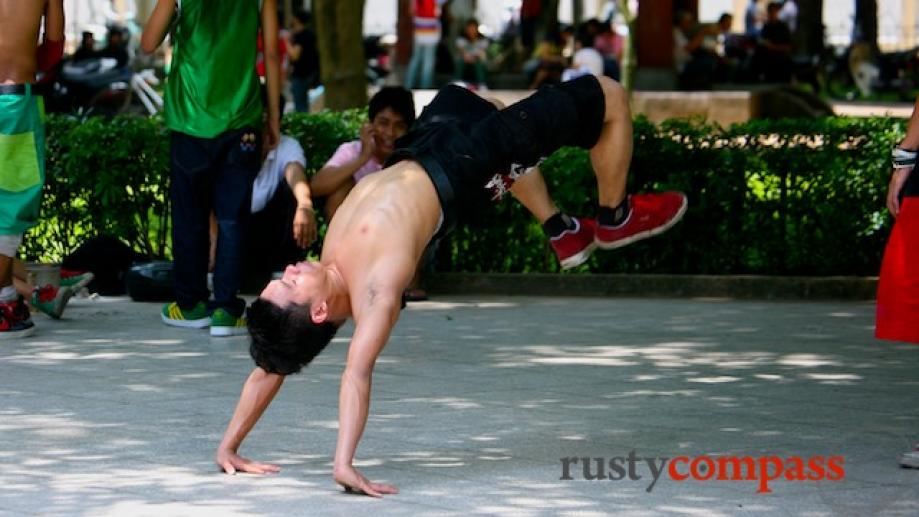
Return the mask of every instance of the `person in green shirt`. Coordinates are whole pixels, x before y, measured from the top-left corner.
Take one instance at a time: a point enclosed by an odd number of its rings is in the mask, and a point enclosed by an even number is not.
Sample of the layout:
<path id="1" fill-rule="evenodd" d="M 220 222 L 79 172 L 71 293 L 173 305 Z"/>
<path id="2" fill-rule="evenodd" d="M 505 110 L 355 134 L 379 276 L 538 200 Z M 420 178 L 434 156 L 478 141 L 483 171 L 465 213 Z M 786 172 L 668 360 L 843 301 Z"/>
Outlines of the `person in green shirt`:
<path id="1" fill-rule="evenodd" d="M 174 48 L 172 65 L 166 86 L 165 105 L 166 124 L 171 133 L 171 177 L 170 196 L 173 218 L 174 289 L 176 301 L 163 307 L 162 320 L 169 325 L 193 328 L 210 327 L 211 337 L 245 334 L 245 301 L 238 297 L 252 186 L 260 167 L 261 145 L 272 150 L 280 140 L 278 25 L 277 0 L 159 0 L 142 35 L 141 48 L 148 53 L 155 51 L 171 28 Z M 260 29 L 264 37 L 264 53 L 266 65 L 268 118 L 263 138 L 263 106 L 256 69 L 257 40 Z M 210 303 L 207 285 L 209 238 L 209 215 L 213 211 L 218 219 L 218 245 L 214 270 L 214 294 Z"/>

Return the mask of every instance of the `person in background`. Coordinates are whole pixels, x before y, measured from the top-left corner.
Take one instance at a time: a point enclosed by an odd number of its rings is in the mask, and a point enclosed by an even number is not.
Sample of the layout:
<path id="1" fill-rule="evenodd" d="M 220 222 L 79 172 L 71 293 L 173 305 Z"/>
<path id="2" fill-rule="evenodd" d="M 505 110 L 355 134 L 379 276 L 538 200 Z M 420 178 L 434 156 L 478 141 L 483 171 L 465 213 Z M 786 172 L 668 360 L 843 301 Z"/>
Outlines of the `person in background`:
<path id="1" fill-rule="evenodd" d="M 603 22 L 596 20 L 597 28 L 597 32 L 594 42 L 594 48 L 604 57 L 604 74 L 618 81 L 622 73 L 620 65 L 623 59 L 624 45 L 624 39 L 613 27 L 611 21 Z"/>
<path id="2" fill-rule="evenodd" d="M 410 89 L 417 87 L 424 89 L 431 89 L 433 85 L 437 46 L 441 37 L 440 6 L 441 0 L 413 0 L 412 8 L 414 33 L 414 44 L 412 54 L 405 77 L 405 88 Z"/>
<path id="3" fill-rule="evenodd" d="M 536 27 L 542 12 L 542 0 L 522 0 L 520 10 L 520 38 L 525 54 L 523 55 L 528 55 L 534 51 L 536 44 Z"/>
<path id="4" fill-rule="evenodd" d="M 686 90 L 705 89 L 709 88 L 718 64 L 718 58 L 714 50 L 714 39 L 718 34 L 717 26 L 696 24 L 694 15 L 687 11 L 679 11 L 676 16 L 676 24 L 674 28 L 674 63 L 678 77 L 680 88 Z"/>
<path id="5" fill-rule="evenodd" d="M 80 45 L 74 53 L 70 57 L 71 61 L 76 62 L 97 57 L 97 51 L 95 48 L 95 41 L 93 32 L 87 31 L 82 32 Z"/>
<path id="6" fill-rule="evenodd" d="M 477 19 L 468 19 L 464 25 L 462 33 L 456 40 L 457 55 L 456 64 L 456 73 L 455 80 L 464 81 L 464 74 L 467 66 L 471 66 L 474 70 L 476 84 L 479 89 L 487 89 L 486 80 L 486 68 L 487 50 L 489 43 L 479 32 Z"/>
<path id="7" fill-rule="evenodd" d="M 287 43 L 289 59 L 289 73 L 291 89 L 295 110 L 299 112 L 309 112 L 309 90 L 318 86 L 320 82 L 320 75 L 319 60 L 316 34 L 310 27 L 311 15 L 303 10 L 299 10 L 294 13 L 292 30 Z"/>
<path id="8" fill-rule="evenodd" d="M 799 9 L 796 0 L 784 0 L 780 11 L 778 17 L 782 21 L 787 25 L 792 34 L 797 32 Z"/>
<path id="9" fill-rule="evenodd" d="M 753 58 L 753 66 L 759 79 L 768 83 L 788 83 L 791 79 L 793 66 L 791 58 L 792 46 L 792 37 L 791 32 L 787 24 L 778 18 L 783 4 L 779 2 L 770 2 L 767 8 L 767 21 L 760 34 L 759 42 Z"/>
<path id="10" fill-rule="evenodd" d="M 117 63 L 116 67 L 121 68 L 127 66 L 130 60 L 130 55 L 127 46 L 127 42 L 125 38 L 124 30 L 114 26 L 109 28 L 105 47 L 98 52 L 96 57 L 115 59 Z"/>
<path id="11" fill-rule="evenodd" d="M 755 40 L 758 38 L 766 18 L 766 13 L 762 6 L 762 0 L 750 0 L 748 6 L 745 11 L 744 22 L 744 28 L 746 36 Z"/>
<path id="12" fill-rule="evenodd" d="M 395 141 L 406 133 L 415 120 L 415 108 L 412 93 L 403 87 L 391 86 L 382 88 L 370 98 L 368 110 L 369 121 L 360 128 L 360 139 L 341 144 L 332 156 L 310 180 L 310 187 L 314 198 L 326 197 L 325 208 L 326 216 L 331 219 L 339 206 L 356 183 L 372 174 L 380 171 L 394 149 Z"/>
<path id="13" fill-rule="evenodd" d="M 571 33 L 569 28 L 555 27 L 547 32 L 543 40 L 537 47 L 531 60 L 524 65 L 524 72 L 533 77 L 529 89 L 535 89 L 544 84 L 555 84 L 561 81 L 562 75 L 567 66 L 567 61 L 563 54 L 564 50 L 568 43 Z"/>
<path id="14" fill-rule="evenodd" d="M 593 46 L 596 35 L 596 30 L 591 30 L 590 23 L 584 23 L 578 28 L 574 43 L 575 51 L 571 65 L 563 74 L 562 80 L 567 81 L 588 74 L 598 77 L 604 75 L 604 62 L 603 57 Z"/>

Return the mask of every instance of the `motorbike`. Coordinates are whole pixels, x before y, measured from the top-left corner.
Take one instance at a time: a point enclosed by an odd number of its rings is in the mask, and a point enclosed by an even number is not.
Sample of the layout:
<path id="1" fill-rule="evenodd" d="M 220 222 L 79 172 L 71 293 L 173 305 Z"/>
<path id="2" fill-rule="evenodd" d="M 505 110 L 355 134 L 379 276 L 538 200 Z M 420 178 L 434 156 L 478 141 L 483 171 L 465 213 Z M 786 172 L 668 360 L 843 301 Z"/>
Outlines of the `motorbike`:
<path id="1" fill-rule="evenodd" d="M 126 113 L 142 115 L 153 115 L 163 108 L 163 98 L 152 88 L 160 82 L 151 69 L 135 72 L 128 66 L 118 67 L 115 58 L 97 57 L 74 62 L 65 62 L 57 72 L 46 88 L 46 108 L 49 112 L 69 114 L 83 118 L 94 115 L 111 116 Z"/>

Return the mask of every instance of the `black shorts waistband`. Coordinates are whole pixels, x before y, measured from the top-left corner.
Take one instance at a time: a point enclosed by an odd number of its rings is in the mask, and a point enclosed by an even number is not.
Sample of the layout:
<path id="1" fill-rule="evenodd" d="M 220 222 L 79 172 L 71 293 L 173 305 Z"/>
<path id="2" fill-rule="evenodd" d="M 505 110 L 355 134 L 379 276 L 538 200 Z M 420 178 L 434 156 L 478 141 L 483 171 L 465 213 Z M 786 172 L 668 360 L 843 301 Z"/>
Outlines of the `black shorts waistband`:
<path id="1" fill-rule="evenodd" d="M 0 95 L 24 95 L 28 93 L 31 85 L 25 84 L 0 84 Z"/>
<path id="2" fill-rule="evenodd" d="M 416 157 L 415 159 L 421 164 L 430 178 L 434 186 L 441 204 L 443 218 L 443 222 L 439 229 L 431 240 L 439 239 L 451 232 L 455 228 L 457 215 L 456 208 L 456 197 L 454 189 L 447 175 L 440 165 L 436 160 L 430 159 L 425 159 L 428 157 Z"/>

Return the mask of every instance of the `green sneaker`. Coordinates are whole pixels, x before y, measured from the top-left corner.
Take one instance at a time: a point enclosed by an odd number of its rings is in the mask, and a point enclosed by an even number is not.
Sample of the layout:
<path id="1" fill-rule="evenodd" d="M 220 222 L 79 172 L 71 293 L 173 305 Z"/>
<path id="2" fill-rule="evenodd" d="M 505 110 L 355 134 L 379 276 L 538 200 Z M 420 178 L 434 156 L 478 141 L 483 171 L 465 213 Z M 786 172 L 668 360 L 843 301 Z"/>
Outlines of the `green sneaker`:
<path id="1" fill-rule="evenodd" d="M 70 287 L 63 286 L 59 288 L 47 285 L 36 289 L 32 293 L 30 300 L 31 305 L 52 318 L 56 319 L 60 318 L 68 302 L 72 296 L 73 292 Z"/>
<path id="2" fill-rule="evenodd" d="M 247 330 L 245 317 L 235 317 L 223 309 L 219 308 L 211 314 L 211 320 L 210 335 L 213 337 L 223 337 L 241 335 L 246 334 Z"/>
<path id="3" fill-rule="evenodd" d="M 208 315 L 206 306 L 203 302 L 199 302 L 192 310 L 182 310 L 175 301 L 164 306 L 161 314 L 163 322 L 172 326 L 188 328 L 205 328 L 211 324 L 211 319 Z"/>
<path id="4" fill-rule="evenodd" d="M 91 272 L 87 272 L 79 274 L 75 274 L 64 276 L 63 271 L 60 280 L 60 286 L 65 287 L 70 287 L 75 292 L 79 291 L 90 283 L 94 278 L 94 274 Z"/>

